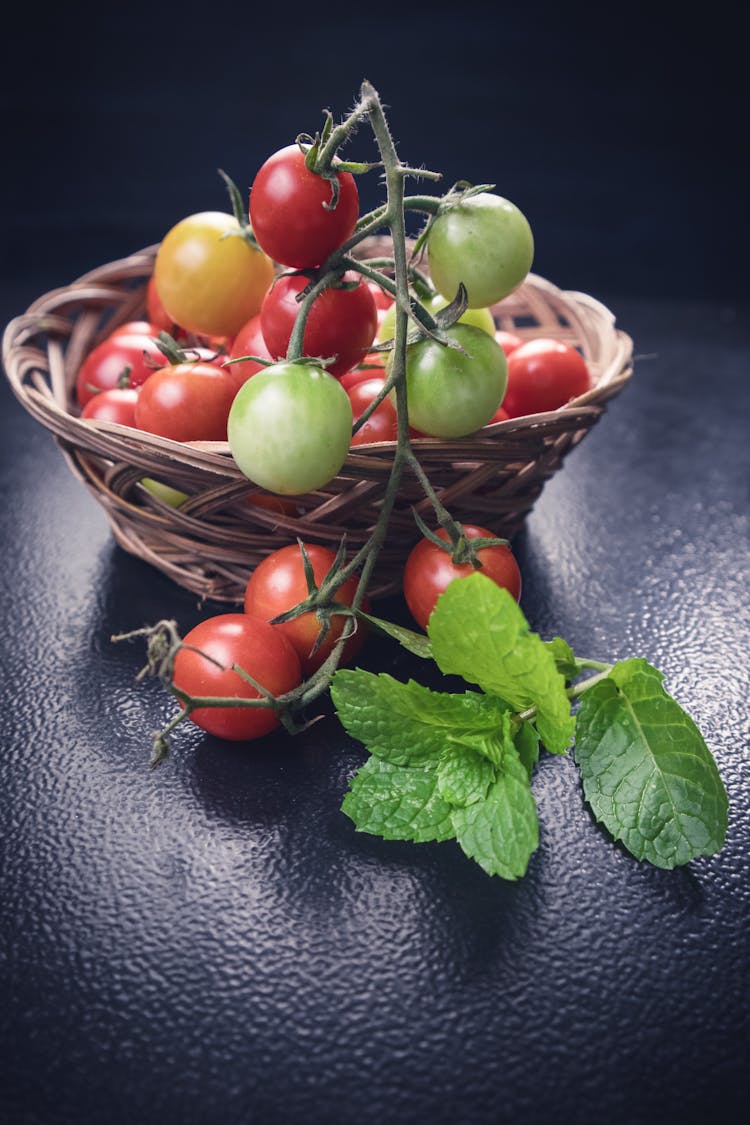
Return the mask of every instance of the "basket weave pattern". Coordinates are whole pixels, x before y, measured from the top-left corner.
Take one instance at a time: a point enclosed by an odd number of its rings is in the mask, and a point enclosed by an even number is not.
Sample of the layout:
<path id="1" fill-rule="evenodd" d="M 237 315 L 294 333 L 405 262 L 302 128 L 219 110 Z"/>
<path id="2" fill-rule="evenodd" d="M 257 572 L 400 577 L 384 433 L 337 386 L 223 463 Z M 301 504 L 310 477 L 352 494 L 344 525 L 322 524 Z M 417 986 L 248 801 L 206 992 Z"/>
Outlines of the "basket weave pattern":
<path id="1" fill-rule="evenodd" d="M 80 420 L 74 386 L 81 361 L 116 325 L 143 316 L 146 283 L 152 272 L 157 247 L 153 247 L 93 270 L 69 286 L 47 293 L 7 326 L 3 340 L 3 364 L 12 389 L 27 411 L 54 435 L 71 469 L 103 506 L 117 542 L 202 597 L 224 602 L 241 602 L 249 573 L 269 552 L 298 538 L 336 547 L 343 535 L 351 552 L 366 542 L 378 515 L 392 461 L 394 442 L 360 446 L 351 451 L 339 475 L 321 490 L 294 499 L 287 513 L 248 503 L 248 496 L 260 491 L 240 473 L 225 442 L 180 443 L 115 424 Z M 631 376 L 632 344 L 603 305 L 584 294 L 561 291 L 533 273 L 518 290 L 492 309 L 498 326 L 526 338 L 551 337 L 579 346 L 592 372 L 592 389 L 557 411 L 501 422 L 461 440 L 416 439 L 413 445 L 432 484 L 454 518 L 480 524 L 510 538 L 519 530 L 546 482 Z M 371 588 L 372 597 L 398 592 L 405 555 L 419 536 L 411 509 L 416 508 L 429 525 L 433 521 L 430 507 L 415 477 L 405 474 Z M 190 498 L 177 510 L 157 499 L 138 482 L 147 475 L 188 493 Z"/>

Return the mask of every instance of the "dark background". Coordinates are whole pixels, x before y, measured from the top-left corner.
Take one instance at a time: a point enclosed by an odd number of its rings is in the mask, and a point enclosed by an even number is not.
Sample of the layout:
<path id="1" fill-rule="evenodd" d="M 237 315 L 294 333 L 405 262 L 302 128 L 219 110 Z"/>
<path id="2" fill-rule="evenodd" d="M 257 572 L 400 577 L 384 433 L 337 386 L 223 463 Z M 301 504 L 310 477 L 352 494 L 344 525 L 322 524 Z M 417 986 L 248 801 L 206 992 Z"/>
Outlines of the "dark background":
<path id="1" fill-rule="evenodd" d="M 446 188 L 457 179 L 492 183 L 527 214 L 536 235 L 535 270 L 560 285 L 601 294 L 739 297 L 748 294 L 746 188 L 741 172 L 748 104 L 741 39 L 732 8 L 633 3 L 615 8 L 545 2 L 508 5 L 476 0 L 469 6 L 416 3 L 279 5 L 230 3 L 162 5 L 138 1 L 113 8 L 70 5 L 39 15 L 32 6 L 16 6 L 4 34 L 6 47 L 2 74 L 5 166 L 0 188 L 7 218 L 0 237 L 3 269 L 16 278 L 48 276 L 55 282 L 160 239 L 172 224 L 189 212 L 226 207 L 226 194 L 215 169 L 222 166 L 246 192 L 260 163 L 279 146 L 319 127 L 324 106 L 342 117 L 366 76 L 387 104 L 402 159 L 444 172 Z M 361 181 L 365 206 L 380 202 L 380 184 L 374 174 Z M 349 150 L 354 157 L 374 154 L 365 131 Z"/>
<path id="2" fill-rule="evenodd" d="M 149 731 L 173 713 L 156 686 L 135 684 L 142 651 L 110 644 L 111 635 L 167 615 L 186 628 L 218 607 L 206 606 L 115 546 L 101 510 L 67 470 L 53 441 L 0 386 L 0 619 L 3 623 L 0 784 L 0 1121 L 9 1125 L 382 1125 L 602 1125 L 741 1121 L 748 1105 L 750 843 L 748 770 L 750 482 L 746 191 L 741 169 L 747 119 L 742 41 L 731 10 L 534 4 L 322 6 L 263 10 L 237 4 L 159 6 L 138 1 L 114 10 L 15 10 L 7 19 L 1 72 L 3 148 L 0 312 L 4 323 L 45 290 L 160 238 L 184 214 L 227 205 L 218 166 L 247 190 L 261 160 L 301 131 L 315 131 L 324 105 L 342 116 L 366 76 L 381 91 L 403 159 L 477 182 L 489 181 L 525 211 L 536 233 L 536 272 L 607 301 L 636 343 L 636 375 L 549 485 L 514 545 L 524 577 L 522 605 L 534 628 L 603 660 L 645 655 L 702 728 L 730 792 L 730 831 L 722 854 L 669 874 L 635 862 L 592 822 L 570 761 L 544 758 L 535 777 L 542 845 L 519 884 L 488 879 L 451 844 L 407 846 L 356 835 L 338 806 L 363 753 L 330 716 L 291 744 L 282 734 L 248 750 L 183 730 L 171 761 L 154 776 L 147 770 Z M 362 662 L 402 678 L 423 675 L 418 661 L 373 641 Z M 376 175 L 361 184 L 366 205 L 380 200 Z M 372 152 L 364 129 L 350 151 Z"/>

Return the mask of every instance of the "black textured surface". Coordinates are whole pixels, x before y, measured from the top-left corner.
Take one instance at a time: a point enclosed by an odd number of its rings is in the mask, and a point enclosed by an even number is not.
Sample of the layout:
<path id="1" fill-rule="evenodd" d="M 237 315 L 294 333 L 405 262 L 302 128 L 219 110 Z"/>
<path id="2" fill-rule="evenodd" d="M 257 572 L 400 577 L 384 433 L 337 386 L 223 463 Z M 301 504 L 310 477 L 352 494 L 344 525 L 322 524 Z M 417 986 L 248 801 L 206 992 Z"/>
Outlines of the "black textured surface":
<path id="1" fill-rule="evenodd" d="M 143 650 L 109 643 L 110 634 L 170 615 L 187 627 L 201 615 L 192 598 L 113 544 L 101 510 L 67 471 L 51 437 L 28 418 L 2 386 L 0 416 L 3 701 L 0 806 L 2 813 L 2 1087 L 0 1119 L 8 1123 L 343 1123 L 423 1125 L 510 1122 L 630 1123 L 736 1121 L 747 1099 L 750 826 L 748 822 L 749 567 L 748 308 L 711 303 L 677 304 L 612 299 L 621 323 L 634 336 L 639 360 L 631 383 L 546 489 L 517 545 L 524 576 L 523 608 L 541 635 L 563 634 L 579 652 L 606 659 L 642 654 L 665 671 L 669 688 L 702 726 L 731 795 L 730 832 L 723 853 L 669 874 L 635 862 L 592 823 L 571 762 L 545 758 L 536 777 L 542 840 L 526 878 L 513 886 L 487 878 L 451 844 L 410 846 L 355 835 L 338 804 L 361 753 L 330 716 L 295 741 L 276 735 L 261 746 L 223 745 L 197 731 L 181 730 L 172 760 L 154 775 L 147 768 L 149 733 L 171 710 L 154 685 L 134 684 Z M 374 641 L 363 658 L 368 666 L 419 675 L 419 661 Z M 4 321 L 30 296 L 16 287 L 2 295 Z"/>

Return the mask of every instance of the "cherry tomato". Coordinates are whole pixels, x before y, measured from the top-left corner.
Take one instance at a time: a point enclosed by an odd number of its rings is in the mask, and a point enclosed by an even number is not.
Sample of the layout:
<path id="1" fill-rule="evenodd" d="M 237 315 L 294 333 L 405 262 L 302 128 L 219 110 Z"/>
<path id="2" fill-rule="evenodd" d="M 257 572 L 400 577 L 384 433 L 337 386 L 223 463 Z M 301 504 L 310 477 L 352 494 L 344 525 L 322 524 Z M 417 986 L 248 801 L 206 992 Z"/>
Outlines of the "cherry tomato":
<path id="1" fill-rule="evenodd" d="M 205 362 L 179 364 L 163 368 L 150 377 L 140 390 L 135 413 L 136 424 L 141 429 L 177 441 L 227 441 L 227 421 L 234 396 L 234 387 L 223 369 Z"/>
<path id="2" fill-rule="evenodd" d="M 509 420 L 510 416 L 502 404 L 496 411 L 487 425 L 503 421 Z"/>
<path id="3" fill-rule="evenodd" d="M 439 596 L 454 579 L 468 576 L 474 572 L 474 567 L 469 563 L 457 564 L 452 561 L 451 554 L 439 547 L 427 538 L 422 538 L 409 554 L 404 570 L 403 581 L 404 596 L 412 616 L 420 627 L 425 628 Z M 501 587 L 508 589 L 517 602 L 521 593 L 521 574 L 513 553 L 507 546 L 499 545 L 480 549 L 477 554 L 482 564 L 481 572 Z M 493 532 L 479 526 L 462 524 L 463 532 L 467 539 L 488 538 L 495 537 Z M 442 528 L 437 531 L 437 537 L 449 544 L 450 540 L 447 532 Z"/>
<path id="4" fill-rule="evenodd" d="M 77 377 L 76 393 L 79 404 L 84 407 L 94 395 L 102 391 L 121 387 L 137 385 L 146 380 L 164 364 L 164 356 L 155 343 L 148 336 L 117 334 L 106 339 L 91 351 L 82 364 Z"/>
<path id="5" fill-rule="evenodd" d="M 138 390 L 129 388 L 114 388 L 95 395 L 88 401 L 81 413 L 81 418 L 112 422 L 132 427 L 136 427 L 135 418 L 135 407 L 138 396 Z"/>
<path id="6" fill-rule="evenodd" d="M 456 341 L 463 350 L 448 348 L 428 338 L 407 347 L 406 375 L 409 418 L 413 426 L 427 435 L 446 438 L 465 436 L 478 430 L 488 423 L 503 400 L 507 377 L 507 361 L 503 352 L 492 336 L 473 326 L 457 324 L 447 330 L 448 337 Z"/>
<path id="7" fill-rule="evenodd" d="M 211 696 L 242 699 L 262 698 L 261 693 L 234 671 L 232 666 L 237 664 L 273 696 L 281 696 L 299 685 L 302 679 L 299 661 L 293 647 L 279 631 L 265 622 L 240 613 L 213 616 L 200 623 L 184 637 L 184 644 L 198 649 L 201 653 L 182 647 L 174 659 L 173 683 L 178 689 L 194 696 L 204 697 Z M 280 723 L 278 714 L 269 708 L 207 707 L 191 711 L 190 719 L 203 730 L 223 739 L 241 741 L 257 739 L 277 728 Z"/>
<path id="8" fill-rule="evenodd" d="M 376 305 L 379 311 L 384 311 L 389 309 L 394 303 L 395 298 L 374 281 L 366 279 L 366 283 L 372 294 Z"/>
<path id="9" fill-rule="evenodd" d="M 392 401 L 386 397 L 373 412 L 361 428 L 354 433 L 350 444 L 354 446 L 384 441 L 393 441 L 397 440 L 398 422 L 397 411 Z M 360 381 L 346 389 L 352 406 L 353 417 L 355 422 L 385 385 L 386 379 L 375 377 L 364 381 Z"/>
<path id="10" fill-rule="evenodd" d="M 261 358 L 272 359 L 262 333 L 260 314 L 250 319 L 240 330 L 232 345 L 229 358 L 233 359 L 248 355 L 256 355 Z M 251 377 L 258 372 L 263 370 L 265 365 L 248 360 L 240 363 L 232 363 L 224 369 L 237 390 Z"/>
<path id="11" fill-rule="evenodd" d="M 166 504 L 174 508 L 178 508 L 189 498 L 188 494 L 161 481 L 148 477 L 141 477 L 139 483 L 144 486 L 146 490 Z"/>
<path id="12" fill-rule="evenodd" d="M 240 233 L 240 226 L 234 216 L 221 212 L 204 212 L 189 216 L 179 222 L 167 233 L 158 250 L 154 270 L 156 290 L 167 314 L 174 322 L 190 332 L 217 337 L 234 336 L 247 321 L 259 311 L 263 299 L 273 280 L 273 264 L 263 252 L 252 247 Z"/>
<path id="13" fill-rule="evenodd" d="M 456 323 L 463 324 L 469 324 L 481 329 L 491 335 L 495 335 L 495 323 L 492 314 L 488 308 L 467 308 Z M 396 308 L 393 304 L 380 321 L 377 337 L 381 343 L 395 336 Z M 437 295 L 432 298 L 422 302 L 430 313 L 434 316 L 437 312 L 446 307 L 449 302 L 442 295 Z M 413 329 L 417 322 L 410 318 L 409 323 L 409 330 Z"/>
<path id="14" fill-rule="evenodd" d="M 267 490 L 284 495 L 298 495 L 320 488 L 338 473 L 346 458 L 351 440 L 352 412 L 348 396 L 337 380 L 315 365 L 281 362 L 268 367 L 245 382 L 237 393 L 229 415 L 228 438 L 232 454 L 241 471 L 250 479 Z"/>
<path id="15" fill-rule="evenodd" d="M 497 329 L 495 333 L 496 342 L 502 347 L 507 357 L 515 350 L 523 344 L 523 338 L 515 333 L 505 330 Z"/>
<path id="16" fill-rule="evenodd" d="M 314 268 L 322 264 L 335 249 L 349 238 L 355 227 L 359 211 L 358 190 L 353 176 L 349 172 L 337 173 L 339 192 L 336 206 L 332 208 L 332 188 L 329 182 L 306 167 L 304 155 L 296 144 L 277 151 L 261 166 L 252 185 L 249 202 L 250 221 L 258 243 L 273 260 L 295 269 Z"/>
<path id="17" fill-rule="evenodd" d="M 308 594 L 302 556 L 299 545 L 295 544 L 272 552 L 255 568 L 247 584 L 244 602 L 245 612 L 268 622 L 303 601 Z M 284 635 L 294 648 L 299 658 L 304 676 L 309 676 L 323 664 L 342 632 L 347 619 L 344 615 L 331 616 L 329 632 L 318 648 L 313 652 L 322 625 L 315 613 L 309 612 L 273 627 Z M 318 586 L 330 570 L 335 558 L 334 551 L 316 544 L 306 543 L 305 547 L 312 566 L 315 581 Z M 341 662 L 349 663 L 361 648 L 365 638 L 363 624 L 359 621 L 357 629 L 345 643 Z M 339 588 L 335 599 L 342 604 L 350 606 L 358 586 L 358 578 L 352 577 Z"/>
<path id="18" fill-rule="evenodd" d="M 150 321 L 141 320 L 126 322 L 116 328 L 109 334 L 108 339 L 118 336 L 127 335 L 141 335 L 149 337 L 156 337 L 162 329 L 156 324 Z"/>
<path id="19" fill-rule="evenodd" d="M 343 279 L 345 283 L 356 282 L 355 288 L 330 287 L 315 299 L 308 315 L 303 340 L 303 351 L 306 356 L 324 359 L 337 357 L 326 369 L 331 375 L 340 376 L 362 360 L 372 344 L 377 328 L 377 311 L 373 297 L 368 288 L 355 272 L 347 272 Z M 303 275 L 281 276 L 264 299 L 261 311 L 262 332 L 271 355 L 281 358 L 286 356 L 290 338 L 300 306 L 295 297 L 308 285 L 308 278 Z"/>
<path id="20" fill-rule="evenodd" d="M 174 337 L 178 336 L 180 326 L 176 325 L 164 308 L 156 286 L 156 280 L 153 274 L 149 279 L 146 292 L 146 309 L 149 319 L 156 327 L 158 331 L 165 331 Z"/>
<path id="21" fill-rule="evenodd" d="M 524 215 L 512 202 L 494 194 L 485 192 L 466 199 L 438 215 L 431 226 L 427 239 L 430 274 L 435 287 L 450 301 L 456 296 L 460 282 L 466 287 L 469 306 L 474 308 L 491 306 L 517 288 L 526 277 L 532 264 L 534 247 L 532 232 Z"/>
<path id="22" fill-rule="evenodd" d="M 510 417 L 514 417 L 554 410 L 591 388 L 591 381 L 588 367 L 583 357 L 574 347 L 554 339 L 538 339 L 527 342 L 513 351 L 508 359 L 508 387 L 503 404 Z"/>
<path id="23" fill-rule="evenodd" d="M 339 380 L 341 384 L 347 391 L 358 383 L 367 381 L 373 378 L 384 378 L 386 365 L 386 353 L 372 352 L 365 356 L 360 365 L 342 375 Z"/>

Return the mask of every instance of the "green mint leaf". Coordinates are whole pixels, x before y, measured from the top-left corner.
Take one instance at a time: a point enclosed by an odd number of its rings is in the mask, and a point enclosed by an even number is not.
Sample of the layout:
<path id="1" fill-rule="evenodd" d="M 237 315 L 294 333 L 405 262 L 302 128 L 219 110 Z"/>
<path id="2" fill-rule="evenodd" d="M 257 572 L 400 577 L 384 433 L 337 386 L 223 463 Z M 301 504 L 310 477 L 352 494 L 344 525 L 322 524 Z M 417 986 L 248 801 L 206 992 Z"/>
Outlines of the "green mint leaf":
<path id="1" fill-rule="evenodd" d="M 450 805 L 464 807 L 483 800 L 496 775 L 496 770 L 490 760 L 467 745 L 457 743 L 447 747 L 442 756 L 437 770 L 437 787 L 440 797 Z"/>
<path id="2" fill-rule="evenodd" d="M 539 737 L 533 725 L 529 721 L 524 721 L 516 733 L 513 742 L 530 779 L 539 758 Z"/>
<path id="3" fill-rule="evenodd" d="M 519 712 L 536 707 L 536 726 L 546 748 L 555 754 L 567 751 L 575 725 L 566 691 L 564 678 L 556 668 L 554 654 L 536 634 L 531 632 L 522 611 L 510 594 L 479 572 L 453 582 L 440 597 L 428 623 L 428 631 L 434 658 L 443 672 L 457 674 L 486 692 L 499 696 Z"/>
<path id="4" fill-rule="evenodd" d="M 405 768 L 371 757 L 354 776 L 342 804 L 342 810 L 354 823 L 357 830 L 380 836 L 384 839 L 420 842 L 446 840 L 454 835 L 450 806 L 439 795 L 436 771 L 414 768 Z"/>
<path id="5" fill-rule="evenodd" d="M 531 790 L 527 771 L 513 745 L 506 749 L 501 770 L 482 801 L 452 811 L 452 819 L 456 837 L 463 851 L 489 874 L 513 881 L 525 874 L 531 854 L 537 849 L 539 841 L 539 827 L 535 802 Z"/>
<path id="6" fill-rule="evenodd" d="M 511 720 L 512 712 L 507 709 L 499 712 L 496 717 L 493 713 L 494 729 L 490 730 L 483 730 L 475 729 L 459 733 L 451 732 L 448 736 L 451 743 L 463 745 L 478 753 L 497 767 L 501 764 L 506 743 L 512 741 L 511 728 Z M 492 706 L 497 706 L 501 702 L 494 697 L 486 697 L 492 701 Z"/>
<path id="7" fill-rule="evenodd" d="M 694 722 L 662 687 L 663 675 L 644 660 L 632 659 L 614 665 L 611 674 L 583 694 L 578 715 L 575 758 L 580 768 L 584 793 L 597 819 L 637 857 L 667 870 L 688 862 L 699 855 L 713 855 L 722 847 L 727 829 L 728 799 L 717 766 Z"/>
<path id="8" fill-rule="evenodd" d="M 447 744 L 446 734 L 492 733 L 500 727 L 505 708 L 501 701 L 472 692 L 457 695 L 435 692 L 413 681 L 402 683 L 386 674 L 376 674 L 360 670 L 341 669 L 334 675 L 331 686 L 331 696 L 340 720 L 349 734 L 363 742 L 371 753 L 396 765 L 436 768 L 440 757 Z"/>
<path id="9" fill-rule="evenodd" d="M 432 654 L 429 640 L 426 635 L 358 610 L 358 615 L 366 620 L 377 630 L 396 640 L 403 647 L 413 654 L 425 659 L 430 658 Z"/>
<path id="10" fill-rule="evenodd" d="M 556 637 L 545 643 L 546 647 L 552 652 L 557 669 L 566 681 L 571 681 L 577 677 L 580 671 L 572 647 L 562 638 Z"/>

